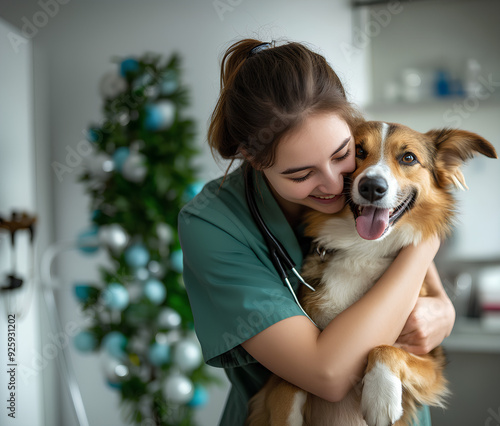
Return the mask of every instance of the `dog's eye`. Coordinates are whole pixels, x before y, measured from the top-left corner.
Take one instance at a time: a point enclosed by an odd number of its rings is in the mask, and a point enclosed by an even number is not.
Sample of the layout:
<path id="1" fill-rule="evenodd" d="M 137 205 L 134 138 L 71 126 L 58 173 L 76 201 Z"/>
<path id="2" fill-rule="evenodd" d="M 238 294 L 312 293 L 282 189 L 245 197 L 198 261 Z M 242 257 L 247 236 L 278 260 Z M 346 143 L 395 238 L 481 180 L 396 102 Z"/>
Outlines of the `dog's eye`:
<path id="1" fill-rule="evenodd" d="M 365 159 L 367 155 L 366 151 L 359 145 L 357 145 L 356 148 L 356 158 Z"/>
<path id="2" fill-rule="evenodd" d="M 418 161 L 417 157 L 413 154 L 414 153 L 408 152 L 404 154 L 403 154 L 400 160 L 401 163 L 407 165 L 413 165 L 419 162 Z"/>

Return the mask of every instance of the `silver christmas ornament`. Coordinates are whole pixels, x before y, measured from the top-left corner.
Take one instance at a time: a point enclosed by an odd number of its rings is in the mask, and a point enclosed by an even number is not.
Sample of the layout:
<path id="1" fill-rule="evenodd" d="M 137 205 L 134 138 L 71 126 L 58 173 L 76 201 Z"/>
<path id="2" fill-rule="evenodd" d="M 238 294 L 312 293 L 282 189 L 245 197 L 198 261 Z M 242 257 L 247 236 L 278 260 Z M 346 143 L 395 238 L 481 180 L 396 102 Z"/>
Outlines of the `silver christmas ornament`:
<path id="1" fill-rule="evenodd" d="M 128 245 L 129 237 L 125 230 L 118 224 L 111 224 L 109 225 L 104 225 L 99 228 L 99 239 L 100 243 L 110 248 L 113 252 L 118 253 L 124 249 Z"/>
<path id="2" fill-rule="evenodd" d="M 126 111 L 122 111 L 116 115 L 116 119 L 122 126 L 126 126 L 130 121 L 130 116 L 128 112 Z"/>
<path id="3" fill-rule="evenodd" d="M 156 230 L 157 234 L 159 240 L 166 245 L 169 245 L 173 240 L 174 236 L 174 232 L 172 229 L 172 227 L 165 223 L 160 223 L 156 226 Z"/>
<path id="4" fill-rule="evenodd" d="M 125 362 L 113 357 L 107 356 L 103 357 L 102 364 L 103 371 L 106 378 L 111 382 L 116 383 L 121 381 L 128 377 L 129 373 L 129 368 L 123 363 Z"/>
<path id="5" fill-rule="evenodd" d="M 162 333 L 160 332 L 155 334 L 155 341 L 160 344 L 166 344 L 170 343 L 168 339 L 168 337 L 166 333 Z"/>
<path id="6" fill-rule="evenodd" d="M 156 261 L 150 261 L 148 265 L 148 269 L 150 273 L 153 277 L 158 278 L 160 279 L 164 277 L 166 272 L 166 267 L 162 264 Z"/>
<path id="7" fill-rule="evenodd" d="M 175 346 L 174 355 L 173 360 L 175 365 L 179 367 L 183 371 L 190 371 L 200 366 L 202 359 L 202 354 L 201 349 L 198 343 L 191 339 L 185 339 L 178 342 Z"/>
<path id="8" fill-rule="evenodd" d="M 164 393 L 166 398 L 170 401 L 174 403 L 180 404 L 184 404 L 188 402 L 192 399 L 194 392 L 194 388 L 193 384 L 190 379 L 182 374 L 178 373 L 173 373 L 165 380 L 164 387 Z"/>
<path id="9" fill-rule="evenodd" d="M 100 82 L 99 87 L 99 91 L 101 96 L 106 99 L 113 98 L 126 90 L 127 84 L 125 79 L 119 75 L 112 71 L 111 71 L 104 74 Z"/>
<path id="10" fill-rule="evenodd" d="M 147 268 L 141 267 L 143 268 L 138 268 L 134 270 L 134 274 L 136 278 L 140 281 L 145 281 L 147 280 L 149 276 L 149 272 Z"/>
<path id="11" fill-rule="evenodd" d="M 89 157 L 86 162 L 89 173 L 95 178 L 101 180 L 105 179 L 114 168 L 114 164 L 110 156 L 105 153 L 101 152 Z"/>
<path id="12" fill-rule="evenodd" d="M 184 339 L 184 336 L 179 329 L 174 329 L 169 331 L 168 331 L 166 335 L 167 336 L 167 340 L 170 345 L 174 345 L 180 341 Z"/>
<path id="13" fill-rule="evenodd" d="M 145 88 L 144 93 L 147 97 L 152 98 L 157 98 L 160 94 L 160 92 L 161 90 L 159 86 L 152 85 L 154 86 L 149 86 Z"/>
<path id="14" fill-rule="evenodd" d="M 178 312 L 171 308 L 166 308 L 162 309 L 158 315 L 158 324 L 162 327 L 170 329 L 174 329 L 178 328 L 181 324 L 181 317 Z"/>
<path id="15" fill-rule="evenodd" d="M 145 178 L 147 174 L 146 159 L 144 155 L 137 153 L 131 152 L 122 167 L 122 174 L 124 178 L 132 182 L 137 183 L 141 183 Z"/>

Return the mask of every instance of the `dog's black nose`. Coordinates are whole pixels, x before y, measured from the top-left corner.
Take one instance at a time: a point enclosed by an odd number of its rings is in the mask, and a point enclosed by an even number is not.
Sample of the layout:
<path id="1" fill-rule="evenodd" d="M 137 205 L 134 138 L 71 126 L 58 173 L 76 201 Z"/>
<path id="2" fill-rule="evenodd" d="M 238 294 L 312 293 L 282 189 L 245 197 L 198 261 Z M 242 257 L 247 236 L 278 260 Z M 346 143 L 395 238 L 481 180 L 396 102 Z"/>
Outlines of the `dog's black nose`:
<path id="1" fill-rule="evenodd" d="M 358 185 L 358 189 L 361 196 L 368 200 L 368 201 L 373 202 L 380 199 L 384 196 L 388 189 L 387 183 L 384 178 L 378 177 L 365 177 L 360 180 Z"/>

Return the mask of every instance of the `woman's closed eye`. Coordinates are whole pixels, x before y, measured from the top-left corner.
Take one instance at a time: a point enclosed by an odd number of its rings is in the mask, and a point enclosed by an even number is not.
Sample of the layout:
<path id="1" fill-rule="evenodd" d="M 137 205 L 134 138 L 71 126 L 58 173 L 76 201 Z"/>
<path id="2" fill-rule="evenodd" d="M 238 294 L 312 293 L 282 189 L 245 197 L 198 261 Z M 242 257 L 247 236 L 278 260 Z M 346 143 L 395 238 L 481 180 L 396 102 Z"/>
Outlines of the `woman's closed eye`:
<path id="1" fill-rule="evenodd" d="M 347 149 L 346 153 L 340 157 L 336 158 L 331 159 L 333 160 L 338 161 L 346 160 L 344 159 L 348 158 L 351 152 L 351 149 Z"/>
<path id="2" fill-rule="evenodd" d="M 309 171 L 306 175 L 299 177 L 293 177 L 289 178 L 294 182 L 302 182 L 306 180 L 311 176 L 312 172 L 313 171 Z M 337 162 L 342 161 L 348 158 L 352 150 L 348 149 L 347 149 L 345 154 L 344 154 L 340 157 L 334 157 L 330 160 Z"/>
<path id="3" fill-rule="evenodd" d="M 305 175 L 305 176 L 293 178 L 289 178 L 294 182 L 302 182 L 308 179 L 312 173 L 312 170 Z"/>

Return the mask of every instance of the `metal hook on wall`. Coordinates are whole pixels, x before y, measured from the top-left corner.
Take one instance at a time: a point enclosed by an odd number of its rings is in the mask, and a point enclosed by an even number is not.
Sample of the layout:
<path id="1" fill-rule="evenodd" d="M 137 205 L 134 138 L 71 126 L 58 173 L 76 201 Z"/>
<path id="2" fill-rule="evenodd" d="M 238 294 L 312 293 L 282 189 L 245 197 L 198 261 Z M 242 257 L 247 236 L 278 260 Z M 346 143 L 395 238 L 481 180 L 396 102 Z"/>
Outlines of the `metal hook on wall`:
<path id="1" fill-rule="evenodd" d="M 9 232 L 11 245 L 11 273 L 7 275 L 7 281 L 6 285 L 0 286 L 0 291 L 7 291 L 17 289 L 22 286 L 24 281 L 17 274 L 16 238 L 16 233 L 19 231 L 29 231 L 29 243 L 32 250 L 31 262 L 33 263 L 34 259 L 33 253 L 34 233 L 35 224 L 37 219 L 36 216 L 31 216 L 25 212 L 19 213 L 16 211 L 12 211 L 10 220 L 5 219 L 0 215 L 0 231 L 3 230 Z"/>

